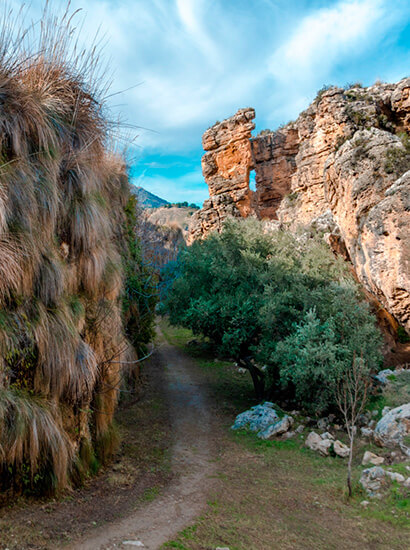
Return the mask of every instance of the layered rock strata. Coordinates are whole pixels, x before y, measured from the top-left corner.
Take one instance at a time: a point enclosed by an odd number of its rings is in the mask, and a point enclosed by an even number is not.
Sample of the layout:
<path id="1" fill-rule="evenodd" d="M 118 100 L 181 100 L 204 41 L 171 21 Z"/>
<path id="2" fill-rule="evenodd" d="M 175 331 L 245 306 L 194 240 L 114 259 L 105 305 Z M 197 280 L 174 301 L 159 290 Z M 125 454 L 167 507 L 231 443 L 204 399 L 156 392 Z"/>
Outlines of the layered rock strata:
<path id="1" fill-rule="evenodd" d="M 262 219 L 278 220 L 282 226 L 294 231 L 298 226 L 313 227 L 325 233 L 331 246 L 351 261 L 358 278 L 377 303 L 385 308 L 394 325 L 393 317 L 410 334 L 410 171 L 410 79 L 405 79 L 396 84 L 377 83 L 367 89 L 355 84 L 348 89 L 334 87 L 319 92 L 315 100 L 295 121 L 273 132 L 265 131 L 256 137 L 252 137 L 254 109 L 241 109 L 232 117 L 211 127 L 203 136 L 205 154 L 202 161 L 203 173 L 211 193 L 202 210 L 195 214 L 189 238 L 190 242 L 222 227 L 227 216 L 244 217 L 252 215 Z M 255 169 L 256 192 L 249 188 L 249 173 Z"/>

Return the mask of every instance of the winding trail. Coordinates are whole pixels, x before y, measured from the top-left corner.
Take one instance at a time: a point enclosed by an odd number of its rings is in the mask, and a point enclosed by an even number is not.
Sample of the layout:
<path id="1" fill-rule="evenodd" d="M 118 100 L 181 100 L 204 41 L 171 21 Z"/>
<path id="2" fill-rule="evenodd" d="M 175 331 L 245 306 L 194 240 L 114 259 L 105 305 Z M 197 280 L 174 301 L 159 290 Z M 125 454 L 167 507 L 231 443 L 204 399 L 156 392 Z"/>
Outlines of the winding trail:
<path id="1" fill-rule="evenodd" d="M 159 497 L 151 503 L 144 505 L 131 515 L 117 522 L 102 526 L 70 546 L 71 550 L 110 550 L 116 548 L 132 548 L 136 546 L 123 545 L 124 541 L 141 541 L 145 549 L 154 550 L 158 548 L 191 522 L 201 511 L 205 503 L 207 493 L 211 485 L 210 477 L 213 471 L 212 456 L 212 444 L 211 413 L 206 394 L 192 360 L 181 351 L 167 343 L 158 328 L 158 347 L 153 356 L 151 361 L 159 361 L 165 370 L 166 387 L 165 391 L 169 404 L 173 434 L 172 465 L 173 480 Z"/>

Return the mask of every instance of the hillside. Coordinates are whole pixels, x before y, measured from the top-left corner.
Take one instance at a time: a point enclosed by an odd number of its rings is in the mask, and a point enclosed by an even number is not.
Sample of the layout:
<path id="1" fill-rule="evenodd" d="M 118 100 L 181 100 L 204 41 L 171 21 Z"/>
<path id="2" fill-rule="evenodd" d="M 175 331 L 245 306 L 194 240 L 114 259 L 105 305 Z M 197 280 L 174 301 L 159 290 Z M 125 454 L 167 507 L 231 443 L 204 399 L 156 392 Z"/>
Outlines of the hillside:
<path id="1" fill-rule="evenodd" d="M 137 186 L 132 186 L 132 192 L 137 198 L 139 203 L 142 208 L 157 208 L 162 207 L 170 203 L 165 200 L 148 191 L 141 187 Z"/>
<path id="2" fill-rule="evenodd" d="M 193 214 L 198 210 L 188 207 L 177 207 L 173 206 L 165 208 L 161 207 L 157 208 L 148 208 L 145 213 L 147 220 L 153 224 L 160 226 L 180 228 L 185 240 L 189 232 Z"/>

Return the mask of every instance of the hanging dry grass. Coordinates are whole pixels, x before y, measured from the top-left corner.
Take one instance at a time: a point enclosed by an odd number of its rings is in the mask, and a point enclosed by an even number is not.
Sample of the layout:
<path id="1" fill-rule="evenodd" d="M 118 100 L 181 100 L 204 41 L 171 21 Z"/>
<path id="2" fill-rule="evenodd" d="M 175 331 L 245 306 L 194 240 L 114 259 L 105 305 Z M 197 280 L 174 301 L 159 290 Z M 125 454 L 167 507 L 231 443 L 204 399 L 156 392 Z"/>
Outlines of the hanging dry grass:
<path id="1" fill-rule="evenodd" d="M 66 483 L 68 470 L 73 456 L 73 446 L 62 427 L 62 423 L 57 411 L 51 412 L 54 408 L 51 404 L 11 390 L 1 389 L 0 394 L 0 459 L 3 464 L 7 464 L 17 467 L 25 462 L 30 465 L 31 476 L 42 466 L 46 466 L 50 463 L 58 485 L 63 487 Z"/>
<path id="2" fill-rule="evenodd" d="M 0 306 L 0 469 L 29 464 L 32 473 L 44 467 L 50 468 L 60 488 L 66 484 L 73 460 L 80 449 L 98 447 L 99 456 L 105 459 L 113 452 L 116 440 L 112 424 L 122 378 L 121 363 L 130 350 L 124 334 L 120 303 L 123 281 L 121 258 L 125 206 L 129 196 L 129 184 L 124 161 L 108 148 L 112 124 L 107 120 L 104 99 L 106 85 L 100 77 L 97 47 L 88 53 L 78 47 L 72 27 L 72 16 L 67 12 L 59 19 L 53 16 L 47 3 L 40 25 L 25 25 L 20 13 L 15 17 L 5 7 L 0 25 Z"/>

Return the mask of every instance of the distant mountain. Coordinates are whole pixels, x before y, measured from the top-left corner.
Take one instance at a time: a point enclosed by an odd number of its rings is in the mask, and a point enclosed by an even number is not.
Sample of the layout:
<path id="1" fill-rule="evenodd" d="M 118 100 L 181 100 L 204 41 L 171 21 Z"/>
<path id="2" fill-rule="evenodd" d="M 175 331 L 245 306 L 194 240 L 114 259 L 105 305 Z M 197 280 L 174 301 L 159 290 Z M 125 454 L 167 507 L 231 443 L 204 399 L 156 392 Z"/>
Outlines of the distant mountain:
<path id="1" fill-rule="evenodd" d="M 153 194 L 141 187 L 133 186 L 132 191 L 136 196 L 141 207 L 145 209 L 152 208 L 157 208 L 162 207 L 170 203 L 167 201 Z"/>

